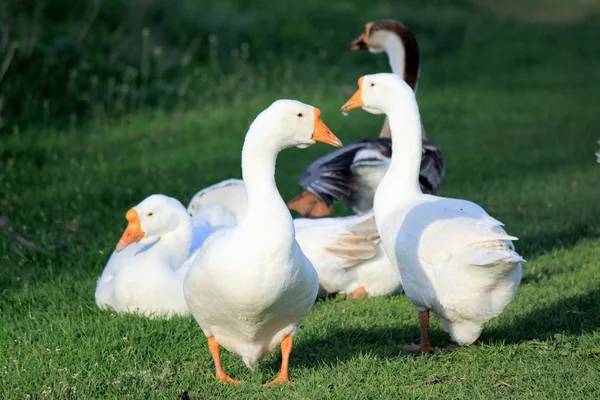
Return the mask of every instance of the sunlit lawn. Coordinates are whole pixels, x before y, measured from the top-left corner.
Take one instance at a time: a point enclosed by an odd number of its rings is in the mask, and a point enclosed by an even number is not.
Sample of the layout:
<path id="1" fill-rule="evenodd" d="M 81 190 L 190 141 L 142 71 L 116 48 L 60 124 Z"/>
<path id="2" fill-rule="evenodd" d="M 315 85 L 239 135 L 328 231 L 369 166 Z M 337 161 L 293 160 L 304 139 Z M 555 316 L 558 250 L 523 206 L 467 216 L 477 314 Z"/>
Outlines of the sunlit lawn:
<path id="1" fill-rule="evenodd" d="M 274 378 L 279 368 L 279 353 L 265 357 L 258 372 L 248 371 L 236 355 L 224 354 L 224 365 L 229 374 L 248 383 L 238 387 L 217 384 L 204 336 L 193 319 L 153 320 L 98 311 L 93 298 L 96 280 L 125 225 L 124 212 L 151 193 L 164 193 L 187 203 L 197 190 L 223 179 L 241 177 L 240 154 L 244 133 L 255 115 L 279 97 L 294 98 L 320 107 L 325 121 L 344 142 L 377 135 L 382 119 L 357 110 L 344 119 L 338 109 L 353 91 L 360 74 L 387 70 L 385 57 L 360 54 L 282 61 L 290 64 L 286 73 L 270 76 L 268 68 L 252 70 L 252 80 L 238 80 L 235 97 L 209 100 L 186 111 L 140 113 L 116 122 L 96 121 L 86 128 L 63 131 L 44 129 L 22 131 L 0 137 L 0 344 L 0 397 L 5 398 L 174 398 L 185 390 L 192 399 L 225 397 L 238 398 L 596 398 L 600 390 L 600 164 L 596 164 L 600 66 L 598 19 L 580 23 L 537 24 L 499 20 L 491 12 L 458 3 L 439 14 L 424 6 L 405 7 L 424 50 L 418 99 L 429 138 L 442 147 L 448 165 L 443 195 L 475 200 L 506 225 L 508 233 L 519 237 L 516 249 L 528 260 L 516 300 L 484 329 L 482 347 L 424 356 L 405 353 L 401 345 L 418 340 L 417 316 L 404 296 L 354 301 L 332 298 L 317 302 L 299 330 L 291 360 L 291 378 L 297 386 L 266 389 L 260 385 Z M 298 193 L 297 178 L 307 163 L 331 149 L 317 144 L 306 150 L 287 150 L 278 159 L 277 182 L 285 200 Z M 345 12 L 361 23 L 356 26 L 335 22 L 341 47 L 362 30 L 362 22 L 385 15 L 403 20 L 403 14 L 381 5 L 372 9 L 349 8 Z M 448 345 L 449 339 L 436 319 L 432 327 L 434 344 Z M 307 18 L 318 10 L 312 2 L 306 14 L 287 18 Z M 319 33 L 318 25 L 301 34 Z M 334 18 L 335 6 L 323 6 Z M 261 26 L 248 24 L 249 34 Z M 259 58 L 262 49 L 250 49 Z M 340 203 L 337 214 L 346 212 Z"/>

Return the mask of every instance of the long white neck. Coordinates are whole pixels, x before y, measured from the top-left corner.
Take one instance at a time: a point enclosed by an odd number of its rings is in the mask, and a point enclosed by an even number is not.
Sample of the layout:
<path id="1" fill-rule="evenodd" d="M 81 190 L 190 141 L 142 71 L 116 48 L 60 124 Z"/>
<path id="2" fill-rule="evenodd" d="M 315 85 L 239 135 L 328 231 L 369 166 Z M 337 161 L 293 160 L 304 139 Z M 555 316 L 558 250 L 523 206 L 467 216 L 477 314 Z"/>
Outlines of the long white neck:
<path id="1" fill-rule="evenodd" d="M 383 46 L 388 58 L 390 67 L 393 73 L 399 76 L 408 83 L 416 94 L 417 89 L 419 73 L 420 57 L 418 48 L 413 36 L 409 36 L 414 40 L 406 42 L 408 44 L 403 43 L 402 38 L 397 34 L 393 33 L 389 33 L 383 41 Z M 385 121 L 380 133 L 380 137 L 391 138 L 389 115 Z"/>
<path id="2" fill-rule="evenodd" d="M 252 126 L 246 137 L 242 152 L 242 173 L 247 192 L 248 204 L 245 215 L 239 226 L 248 227 L 255 231 L 267 234 L 272 233 L 280 235 L 284 232 L 291 232 L 291 239 L 293 239 L 293 223 L 291 215 L 277 188 L 275 181 L 275 170 L 277 155 L 281 148 L 277 143 L 265 139 L 270 136 L 259 134 L 256 130 L 261 129 L 260 125 Z"/>
<path id="3" fill-rule="evenodd" d="M 418 44 L 413 34 L 408 29 L 403 29 L 396 32 L 390 32 L 383 41 L 383 48 L 388 56 L 388 60 L 393 73 L 399 76 L 412 88 L 415 93 L 417 92 L 418 81 L 420 73 L 420 54 Z"/>
<path id="4" fill-rule="evenodd" d="M 166 263 L 174 270 L 178 269 L 187 258 L 189 255 L 193 237 L 193 227 L 191 218 L 185 213 L 178 217 L 180 219 L 176 228 L 163 235 L 154 246 L 157 257 L 162 257 L 162 261 Z"/>
<path id="5" fill-rule="evenodd" d="M 422 152 L 422 139 L 420 117 L 416 102 L 401 104 L 388 113 L 392 135 L 392 153 L 390 165 L 375 194 L 374 206 L 377 219 L 386 218 L 393 207 L 400 203 L 409 202 L 416 197 L 422 194 L 418 179 L 419 177 Z"/>
<path id="6" fill-rule="evenodd" d="M 391 69 L 393 73 L 398 75 L 404 79 L 405 70 L 406 64 L 405 62 L 406 54 L 404 46 L 400 38 L 395 34 L 388 34 L 383 43 L 384 49 L 388 57 L 389 64 Z"/>

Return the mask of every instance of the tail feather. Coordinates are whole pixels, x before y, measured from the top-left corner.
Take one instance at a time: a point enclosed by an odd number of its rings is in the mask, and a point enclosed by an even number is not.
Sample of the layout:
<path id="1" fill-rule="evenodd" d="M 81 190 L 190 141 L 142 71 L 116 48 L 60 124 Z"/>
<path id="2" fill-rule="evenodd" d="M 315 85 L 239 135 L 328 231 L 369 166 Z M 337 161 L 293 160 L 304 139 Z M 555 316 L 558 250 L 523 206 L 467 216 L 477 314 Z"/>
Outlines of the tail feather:
<path id="1" fill-rule="evenodd" d="M 486 232 L 486 234 L 478 237 L 469 243 L 469 245 L 475 245 L 488 242 L 499 241 L 517 241 L 518 238 L 504 233 Z"/>
<path id="2" fill-rule="evenodd" d="M 375 242 L 369 239 L 369 237 L 363 236 L 344 235 L 339 238 L 337 242 L 324 248 L 324 249 L 342 261 L 340 264 L 344 268 L 348 268 L 356 265 L 362 261 L 370 259 L 376 256 L 378 252 L 378 248 Z"/>
<path id="3" fill-rule="evenodd" d="M 348 233 L 340 235 L 334 243 L 325 246 L 325 250 L 342 260 L 342 267 L 347 268 L 356 265 L 362 261 L 370 259 L 376 256 L 379 250 L 378 245 L 380 239 L 377 230 L 373 213 L 357 217 L 353 217 L 347 218 L 344 222 L 349 221 L 350 223 L 345 227 Z"/>
<path id="4" fill-rule="evenodd" d="M 499 250 L 494 250 L 486 253 L 478 254 L 469 261 L 469 264 L 477 266 L 485 266 L 495 264 L 500 262 L 507 263 L 515 263 L 527 262 L 519 254 L 513 251 Z"/>

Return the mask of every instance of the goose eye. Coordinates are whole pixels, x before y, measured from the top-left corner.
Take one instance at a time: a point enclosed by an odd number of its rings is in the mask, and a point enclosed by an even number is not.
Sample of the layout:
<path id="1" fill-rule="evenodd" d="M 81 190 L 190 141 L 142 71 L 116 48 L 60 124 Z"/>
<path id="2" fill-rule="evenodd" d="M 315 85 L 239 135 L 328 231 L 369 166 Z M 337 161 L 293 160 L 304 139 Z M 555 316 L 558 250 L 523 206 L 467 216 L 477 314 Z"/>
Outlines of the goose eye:
<path id="1" fill-rule="evenodd" d="M 150 213 L 147 213 L 148 218 L 149 217 L 153 215 L 153 212 L 148 212 Z"/>
<path id="2" fill-rule="evenodd" d="M 296 115 L 301 118 L 304 116 L 303 113 L 301 113 L 301 112 Z"/>
<path id="3" fill-rule="evenodd" d="M 375 86 L 375 83 L 371 83 L 370 86 L 373 87 Z"/>

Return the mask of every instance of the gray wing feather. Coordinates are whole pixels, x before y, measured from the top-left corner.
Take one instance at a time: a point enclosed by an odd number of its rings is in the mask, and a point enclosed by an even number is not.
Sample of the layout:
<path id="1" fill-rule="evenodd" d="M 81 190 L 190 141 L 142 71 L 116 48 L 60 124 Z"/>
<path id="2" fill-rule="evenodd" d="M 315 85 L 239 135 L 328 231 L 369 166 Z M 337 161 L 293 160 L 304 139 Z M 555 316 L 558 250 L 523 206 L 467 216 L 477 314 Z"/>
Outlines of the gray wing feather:
<path id="1" fill-rule="evenodd" d="M 356 153 L 360 150 L 368 148 L 376 149 L 386 156 L 391 156 L 391 140 L 387 138 L 377 138 L 358 141 L 331 152 L 311 163 L 301 176 L 299 180 L 299 185 L 316 196 L 327 206 L 331 206 L 333 202 L 347 198 L 357 189 L 352 177 L 351 168 Z M 445 176 L 445 169 L 443 155 L 439 148 L 428 141 L 423 139 L 423 152 L 419 180 L 423 193 L 435 194 L 439 192 Z"/>

